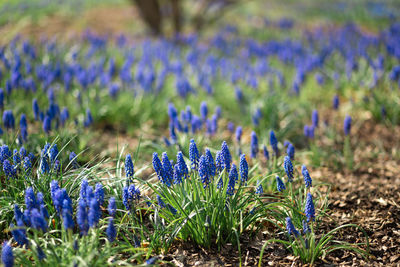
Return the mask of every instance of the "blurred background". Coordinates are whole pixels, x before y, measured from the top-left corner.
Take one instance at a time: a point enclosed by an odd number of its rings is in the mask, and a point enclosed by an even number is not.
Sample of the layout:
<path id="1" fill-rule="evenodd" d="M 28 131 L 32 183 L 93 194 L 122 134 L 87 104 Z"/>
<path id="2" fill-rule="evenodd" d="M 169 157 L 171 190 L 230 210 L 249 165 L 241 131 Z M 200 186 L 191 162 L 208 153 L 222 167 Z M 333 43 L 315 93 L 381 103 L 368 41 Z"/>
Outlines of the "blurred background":
<path id="1" fill-rule="evenodd" d="M 400 1 L 392 0 L 381 1 L 361 0 L 348 1 L 316 0 L 0 0 L 0 42 L 6 43 L 18 35 L 37 38 L 54 36 L 66 38 L 74 38 L 76 34 L 88 29 L 98 34 L 107 35 L 117 35 L 122 33 L 137 37 L 152 35 L 157 36 L 172 37 L 178 34 L 190 34 L 194 33 L 205 36 L 221 26 L 235 25 L 241 33 L 250 35 L 259 34 L 259 38 L 263 38 L 274 33 L 273 28 L 278 33 L 282 30 L 291 30 L 294 24 L 302 28 L 326 27 L 345 24 L 350 22 L 362 25 L 365 31 L 378 31 L 399 17 Z M 272 28 L 267 34 L 262 30 L 266 27 Z"/>

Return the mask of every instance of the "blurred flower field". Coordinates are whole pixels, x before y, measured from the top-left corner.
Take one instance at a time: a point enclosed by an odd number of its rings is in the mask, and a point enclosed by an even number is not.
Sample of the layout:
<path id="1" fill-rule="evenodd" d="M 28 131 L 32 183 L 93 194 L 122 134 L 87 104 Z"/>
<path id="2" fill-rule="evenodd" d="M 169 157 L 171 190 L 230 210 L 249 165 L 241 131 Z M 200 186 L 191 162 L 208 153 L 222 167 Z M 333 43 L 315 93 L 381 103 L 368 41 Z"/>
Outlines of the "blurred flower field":
<path id="1" fill-rule="evenodd" d="M 131 2 L 104 0 L 99 2 L 71 0 L 55 2 L 36 0 L 0 4 L 0 197 L 0 223 L 1 263 L 5 266 L 208 266 L 301 266 L 312 265 L 395 266 L 400 264 L 400 170 L 400 126 L 400 7 L 396 1 L 361 1 L 357 4 L 340 1 L 252 1 L 234 6 L 222 17 L 200 33 L 189 27 L 179 34 L 161 37 L 150 35 Z M 190 14 L 191 6 L 186 2 L 184 10 Z"/>

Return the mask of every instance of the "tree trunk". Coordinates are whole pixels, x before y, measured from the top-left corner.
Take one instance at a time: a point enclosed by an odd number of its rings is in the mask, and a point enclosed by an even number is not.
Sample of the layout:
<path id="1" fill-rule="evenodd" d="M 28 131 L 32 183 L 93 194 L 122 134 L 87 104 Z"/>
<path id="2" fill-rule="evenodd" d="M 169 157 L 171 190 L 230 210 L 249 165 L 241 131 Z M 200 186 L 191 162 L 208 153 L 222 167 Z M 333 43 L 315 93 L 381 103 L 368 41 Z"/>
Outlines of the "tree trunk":
<path id="1" fill-rule="evenodd" d="M 162 18 L 159 0 L 133 0 L 138 8 L 141 16 L 147 25 L 155 35 L 162 35 Z"/>

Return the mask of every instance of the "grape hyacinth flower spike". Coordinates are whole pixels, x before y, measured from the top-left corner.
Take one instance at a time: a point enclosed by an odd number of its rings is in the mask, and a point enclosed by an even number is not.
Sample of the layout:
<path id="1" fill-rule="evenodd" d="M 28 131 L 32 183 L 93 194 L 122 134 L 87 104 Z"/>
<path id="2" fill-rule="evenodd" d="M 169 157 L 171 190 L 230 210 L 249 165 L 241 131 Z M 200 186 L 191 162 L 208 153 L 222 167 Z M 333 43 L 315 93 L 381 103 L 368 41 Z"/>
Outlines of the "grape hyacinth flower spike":
<path id="1" fill-rule="evenodd" d="M 293 166 L 289 156 L 285 156 L 284 161 L 284 169 L 288 178 L 288 181 L 291 182 L 292 182 L 294 177 L 293 174 Z"/>
<path id="2" fill-rule="evenodd" d="M 283 182 L 279 176 L 276 176 L 277 188 L 278 191 L 281 192 L 286 189 L 286 188 Z"/>
<path id="3" fill-rule="evenodd" d="M 275 155 L 277 156 L 279 151 L 278 150 L 278 142 L 276 137 L 274 131 L 271 130 L 270 133 L 270 144 L 273 150 Z"/>
<path id="4" fill-rule="evenodd" d="M 307 193 L 305 209 L 305 214 L 307 218 L 307 222 L 314 221 L 315 219 L 315 210 L 313 201 L 311 193 Z"/>
<path id="5" fill-rule="evenodd" d="M 351 125 L 352 119 L 349 115 L 347 115 L 344 120 L 344 133 L 346 136 L 350 134 L 351 129 Z"/>
<path id="6" fill-rule="evenodd" d="M 302 165 L 302 174 L 304 179 L 305 185 L 308 189 L 308 187 L 312 187 L 312 180 L 308 171 L 305 165 Z"/>
<path id="7" fill-rule="evenodd" d="M 189 150 L 189 158 L 191 162 L 191 168 L 194 170 L 196 170 L 198 166 L 199 159 L 200 157 L 199 152 L 197 148 L 197 146 L 194 140 L 195 139 L 191 139 L 190 141 Z"/>

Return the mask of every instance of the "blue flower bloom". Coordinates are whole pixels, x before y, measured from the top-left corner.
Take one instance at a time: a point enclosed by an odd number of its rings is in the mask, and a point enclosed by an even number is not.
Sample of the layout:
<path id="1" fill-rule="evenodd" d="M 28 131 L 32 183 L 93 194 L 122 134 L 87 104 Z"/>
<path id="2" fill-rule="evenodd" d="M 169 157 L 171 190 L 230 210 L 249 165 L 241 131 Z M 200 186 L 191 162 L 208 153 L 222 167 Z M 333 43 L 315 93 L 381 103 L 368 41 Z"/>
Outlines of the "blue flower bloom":
<path id="1" fill-rule="evenodd" d="M 75 152 L 71 151 L 69 155 L 69 159 L 71 167 L 74 169 L 75 169 L 79 168 L 79 164 L 77 162 L 77 156 Z"/>
<path id="2" fill-rule="evenodd" d="M 53 144 L 53 145 L 50 149 L 49 154 L 50 156 L 50 160 L 51 164 L 55 164 L 53 163 L 57 160 L 59 152 L 58 149 L 57 144 Z"/>
<path id="3" fill-rule="evenodd" d="M 189 158 L 191 162 L 191 168 L 193 169 L 197 169 L 200 156 L 198 151 L 197 146 L 194 140 L 195 139 L 191 139 L 190 141 L 189 150 Z"/>
<path id="4" fill-rule="evenodd" d="M 174 184 L 181 184 L 182 182 L 182 174 L 178 164 L 175 164 L 173 174 L 173 178 Z"/>
<path id="5" fill-rule="evenodd" d="M 22 246 L 29 243 L 29 242 L 26 236 L 26 230 L 20 227 L 24 227 L 23 221 L 19 219 L 18 224 L 19 224 L 18 227 L 20 229 L 13 229 L 15 228 L 14 224 L 10 224 L 11 232 L 16 242 L 21 246 Z"/>
<path id="6" fill-rule="evenodd" d="M 8 242 L 4 242 L 2 246 L 2 252 L 1 257 L 2 263 L 3 263 L 5 267 L 13 267 L 14 263 L 14 258 L 12 248 L 9 244 Z"/>
<path id="7" fill-rule="evenodd" d="M 160 195 L 157 195 L 157 200 L 158 204 L 160 207 L 161 208 L 165 208 L 166 206 Z"/>
<path id="8" fill-rule="evenodd" d="M 49 162 L 48 164 L 48 159 L 47 155 L 43 156 L 41 158 L 40 164 L 40 168 L 41 174 L 44 174 L 49 173 L 50 169 Z"/>
<path id="9" fill-rule="evenodd" d="M 303 234 L 311 233 L 310 227 L 309 226 L 305 220 L 302 221 L 303 227 Z"/>
<path id="10" fill-rule="evenodd" d="M 313 110 L 312 115 L 312 125 L 317 128 L 319 124 L 319 119 L 318 112 L 317 110 Z"/>
<path id="11" fill-rule="evenodd" d="M 270 144 L 273 150 L 275 155 L 278 155 L 278 142 L 275 135 L 274 131 L 271 130 L 270 133 Z"/>
<path id="12" fill-rule="evenodd" d="M 73 229 L 74 225 L 74 222 L 72 216 L 72 208 L 68 200 L 66 198 L 63 202 L 62 216 L 63 220 L 63 224 L 65 229 Z"/>
<path id="13" fill-rule="evenodd" d="M 302 174 L 304 179 L 305 185 L 308 189 L 308 187 L 312 187 L 312 180 L 308 171 L 305 165 L 302 165 Z"/>
<path id="14" fill-rule="evenodd" d="M 47 229 L 47 223 L 44 217 L 38 210 L 38 209 L 35 208 L 30 211 L 30 219 L 32 227 L 36 229 L 37 230 L 42 230 L 44 233 Z"/>
<path id="15" fill-rule="evenodd" d="M 92 198 L 94 199 L 91 199 L 90 204 L 88 216 L 88 219 L 89 227 L 92 228 L 96 227 L 98 223 L 101 216 L 101 212 L 99 203 L 96 198 Z"/>
<path id="16" fill-rule="evenodd" d="M 267 148 L 264 144 L 263 147 L 263 154 L 266 160 L 269 160 L 269 153 Z"/>
<path id="17" fill-rule="evenodd" d="M 208 109 L 207 104 L 205 101 L 203 101 L 200 106 L 200 114 L 203 121 L 205 121 L 207 117 L 208 113 Z"/>
<path id="18" fill-rule="evenodd" d="M 235 164 L 232 164 L 232 168 L 230 170 L 228 177 L 229 178 L 228 183 L 227 190 L 226 194 L 232 196 L 234 193 L 235 186 L 236 182 L 238 179 L 238 174 L 237 169 Z"/>
<path id="19" fill-rule="evenodd" d="M 216 167 L 214 163 L 214 160 L 212 156 L 211 151 L 207 148 L 205 151 L 206 162 L 208 167 L 208 174 L 210 179 L 214 177 L 216 173 Z"/>
<path id="20" fill-rule="evenodd" d="M 225 169 L 228 174 L 230 172 L 231 164 L 232 160 L 228 145 L 227 145 L 226 141 L 223 141 L 221 148 L 221 149 L 222 169 Z"/>
<path id="21" fill-rule="evenodd" d="M 222 164 L 222 157 L 221 152 L 219 149 L 216 153 L 215 163 L 216 169 L 216 170 L 218 173 L 222 171 L 223 167 L 222 169 L 223 162 Z"/>
<path id="22" fill-rule="evenodd" d="M 348 115 L 347 114 L 344 120 L 344 133 L 346 136 L 350 134 L 351 126 L 352 118 Z"/>
<path id="23" fill-rule="evenodd" d="M 240 174 L 241 182 L 246 185 L 246 183 L 248 179 L 248 164 L 246 160 L 246 157 L 243 153 L 240 157 L 239 170 Z"/>
<path id="24" fill-rule="evenodd" d="M 116 212 L 116 202 L 115 197 L 111 197 L 109 200 L 108 208 L 107 208 L 108 210 L 108 212 L 113 218 Z"/>
<path id="25" fill-rule="evenodd" d="M 315 210 L 311 193 L 307 193 L 305 208 L 305 213 L 307 218 L 307 222 L 312 221 L 310 220 L 314 221 L 315 219 Z"/>
<path id="26" fill-rule="evenodd" d="M 289 183 L 290 182 L 292 182 L 294 177 L 293 174 L 293 166 L 289 156 L 285 156 L 284 161 L 284 169 L 287 175 Z"/>
<path id="27" fill-rule="evenodd" d="M 236 140 L 239 144 L 240 143 L 242 135 L 242 127 L 240 126 L 239 125 L 236 129 L 236 135 L 235 133 Z"/>
<path id="28" fill-rule="evenodd" d="M 287 153 L 290 159 L 293 160 L 294 158 L 295 153 L 295 149 L 293 145 L 290 143 L 289 143 L 287 147 Z"/>
<path id="29" fill-rule="evenodd" d="M 251 158 L 256 158 L 259 150 L 258 145 L 258 139 L 256 133 L 253 131 L 251 134 Z"/>
<path id="30" fill-rule="evenodd" d="M 101 183 L 96 183 L 94 195 L 98 202 L 100 206 L 103 204 L 104 200 L 104 191 L 103 187 Z"/>
<path id="31" fill-rule="evenodd" d="M 109 222 L 106 232 L 108 241 L 111 243 L 114 242 L 117 234 L 114 224 L 114 221 L 112 217 L 111 219 L 110 217 Z"/>
<path id="32" fill-rule="evenodd" d="M 44 252 L 40 246 L 37 247 L 37 252 L 38 258 L 40 261 L 46 258 L 46 256 Z"/>
<path id="33" fill-rule="evenodd" d="M 199 163 L 198 172 L 201 180 L 203 184 L 203 187 L 206 188 L 210 182 L 209 172 L 208 167 L 206 156 L 202 155 L 200 158 Z"/>
<path id="34" fill-rule="evenodd" d="M 27 152 L 25 148 L 23 147 L 21 147 L 19 151 L 20 158 L 23 159 L 27 156 Z"/>
<path id="35" fill-rule="evenodd" d="M 89 228 L 88 219 L 88 214 L 86 201 L 84 199 L 80 199 L 78 203 L 76 218 L 77 216 L 77 223 L 82 234 L 85 235 L 87 234 Z"/>
<path id="36" fill-rule="evenodd" d="M 36 198 L 34 191 L 33 191 L 32 187 L 28 187 L 25 191 L 25 201 L 26 207 L 29 211 L 30 210 L 34 208 L 37 207 Z"/>
<path id="37" fill-rule="evenodd" d="M 333 98 L 332 103 L 333 109 L 337 110 L 339 106 L 339 99 L 338 95 L 335 95 Z"/>
<path id="38" fill-rule="evenodd" d="M 154 151 L 153 156 L 152 163 L 154 171 L 156 172 L 160 182 L 164 184 L 164 183 L 168 182 L 164 180 L 164 178 L 165 176 L 163 167 L 157 153 L 155 152 Z"/>
<path id="39" fill-rule="evenodd" d="M 170 161 L 168 157 L 166 152 L 163 152 L 162 155 L 162 165 L 164 177 L 164 182 L 167 186 L 171 186 L 171 185 L 173 182 L 173 169 Z"/>
<path id="40" fill-rule="evenodd" d="M 188 170 L 187 166 L 183 157 L 183 154 L 180 150 L 177 154 L 177 164 L 181 174 L 186 179 L 188 176 Z"/>
<path id="41" fill-rule="evenodd" d="M 278 191 L 281 192 L 286 189 L 286 188 L 283 182 L 279 176 L 276 176 L 277 188 Z"/>
<path id="42" fill-rule="evenodd" d="M 296 238 L 300 235 L 299 233 L 294 226 L 292 221 L 290 217 L 287 217 L 286 220 L 286 228 L 288 232 L 289 235 L 293 234 Z"/>
<path id="43" fill-rule="evenodd" d="M 255 193 L 256 194 L 260 195 L 263 194 L 263 189 L 262 184 L 258 181 L 257 180 L 257 185 Z"/>
<path id="44" fill-rule="evenodd" d="M 3 170 L 5 174 L 8 179 L 13 178 L 17 177 L 16 176 L 16 171 L 15 167 L 11 164 L 9 160 L 4 160 L 3 163 Z"/>
<path id="45" fill-rule="evenodd" d="M 14 129 L 15 127 L 15 121 L 14 116 L 12 112 L 12 110 L 6 110 L 3 112 L 3 116 L 2 118 L 5 130 L 6 129 Z"/>
<path id="46" fill-rule="evenodd" d="M 47 115 L 46 115 L 43 121 L 43 129 L 46 134 L 49 134 L 51 130 L 51 117 Z"/>

